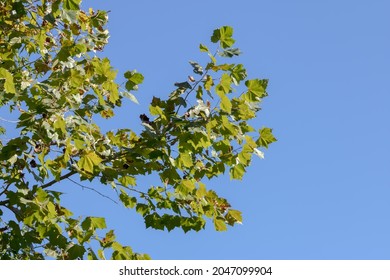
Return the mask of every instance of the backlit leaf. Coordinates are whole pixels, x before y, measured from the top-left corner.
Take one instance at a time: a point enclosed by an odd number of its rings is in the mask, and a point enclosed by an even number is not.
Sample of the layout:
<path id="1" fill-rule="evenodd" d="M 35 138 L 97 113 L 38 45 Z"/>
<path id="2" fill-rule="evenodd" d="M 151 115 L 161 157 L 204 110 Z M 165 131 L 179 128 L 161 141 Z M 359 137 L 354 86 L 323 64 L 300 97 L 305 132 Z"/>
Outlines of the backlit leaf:
<path id="1" fill-rule="evenodd" d="M 77 164 L 79 168 L 88 172 L 93 173 L 93 170 L 95 166 L 99 165 L 99 164 L 102 160 L 97 154 L 91 151 L 81 157 Z"/>
<path id="2" fill-rule="evenodd" d="M 245 168 L 243 164 L 239 163 L 238 163 L 230 169 L 230 175 L 231 179 L 241 180 L 243 177 L 245 173 Z"/>
<path id="3" fill-rule="evenodd" d="M 257 139 L 256 144 L 259 146 L 263 147 L 268 148 L 269 144 L 270 144 L 277 141 L 277 139 L 273 136 L 272 131 L 272 129 L 268 128 L 263 128 L 259 130 L 260 137 Z"/>
<path id="4" fill-rule="evenodd" d="M 78 10 L 79 8 L 79 6 L 81 2 L 81 0 L 64 0 L 64 1 L 63 5 L 64 9 L 69 10 Z"/>
<path id="5" fill-rule="evenodd" d="M 13 75 L 7 70 L 3 68 L 0 68 L 0 79 L 5 79 L 4 88 L 6 92 L 11 93 L 16 93 L 15 88 L 13 77 Z"/>
<path id="6" fill-rule="evenodd" d="M 205 52 L 209 52 L 208 48 L 206 48 L 208 47 L 202 44 L 201 43 L 199 47 L 200 51 Z"/>
<path id="7" fill-rule="evenodd" d="M 224 220 L 220 218 L 214 218 L 213 223 L 214 221 L 214 226 L 217 232 L 218 231 L 225 231 L 227 230 L 227 226 Z"/>
<path id="8" fill-rule="evenodd" d="M 230 47 L 234 44 L 235 40 L 232 38 L 233 32 L 233 28 L 229 26 L 224 26 L 218 29 L 215 29 L 211 38 L 211 41 L 214 43 L 220 42 L 220 46 L 225 49 Z"/>

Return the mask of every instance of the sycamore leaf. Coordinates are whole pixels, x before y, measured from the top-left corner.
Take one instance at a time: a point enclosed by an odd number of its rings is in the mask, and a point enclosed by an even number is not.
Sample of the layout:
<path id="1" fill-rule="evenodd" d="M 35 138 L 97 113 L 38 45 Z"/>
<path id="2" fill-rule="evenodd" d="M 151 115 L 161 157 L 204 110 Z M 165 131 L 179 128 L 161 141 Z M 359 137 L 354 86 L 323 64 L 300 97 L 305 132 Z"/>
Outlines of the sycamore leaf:
<path id="1" fill-rule="evenodd" d="M 57 116 L 57 118 L 53 125 L 53 126 L 55 129 L 59 129 L 62 133 L 66 133 L 66 124 L 62 116 Z"/>
<path id="2" fill-rule="evenodd" d="M 137 204 L 137 199 L 134 197 L 130 197 L 125 191 L 121 189 L 121 195 L 120 193 L 119 198 L 125 207 L 130 208 L 134 208 Z"/>
<path id="3" fill-rule="evenodd" d="M 202 44 L 200 44 L 199 48 L 201 52 L 209 52 L 209 49 L 207 48 L 208 47 Z"/>
<path id="4" fill-rule="evenodd" d="M 239 163 L 238 163 L 230 169 L 230 175 L 231 179 L 235 179 L 240 180 L 242 179 L 245 173 L 245 168 L 243 164 Z"/>
<path id="5" fill-rule="evenodd" d="M 131 186 L 136 186 L 136 178 L 135 178 L 131 176 L 123 176 L 118 179 L 119 182 L 126 187 L 130 185 Z"/>
<path id="6" fill-rule="evenodd" d="M 84 220 L 81 224 L 82 228 L 87 231 L 89 230 L 102 229 L 106 228 L 106 223 L 104 218 L 100 217 L 88 217 L 84 219 Z"/>
<path id="7" fill-rule="evenodd" d="M 225 94 L 220 92 L 221 91 L 216 91 L 221 100 L 220 106 L 222 110 L 228 113 L 229 114 L 231 114 L 232 104 L 230 100 Z"/>
<path id="8" fill-rule="evenodd" d="M 214 85 L 214 83 L 213 78 L 209 75 L 207 75 L 205 80 L 204 81 L 204 88 L 208 91 L 210 91 L 212 86 Z"/>
<path id="9" fill-rule="evenodd" d="M 227 230 L 227 226 L 224 220 L 220 218 L 214 218 L 213 223 L 214 221 L 214 226 L 217 232 L 218 231 L 225 231 Z"/>
<path id="10" fill-rule="evenodd" d="M 207 193 L 207 191 L 205 185 L 203 183 L 199 183 L 199 187 L 196 192 L 196 196 L 200 199 L 204 197 Z"/>
<path id="11" fill-rule="evenodd" d="M 260 137 L 257 139 L 256 144 L 259 146 L 263 147 L 268 148 L 268 145 L 272 143 L 277 141 L 277 139 L 273 136 L 272 131 L 272 129 L 268 128 L 263 128 L 259 130 Z"/>
<path id="12" fill-rule="evenodd" d="M 183 195 L 187 195 L 189 193 L 193 190 L 195 189 L 195 184 L 190 180 L 182 180 L 180 184 L 178 185 L 177 190 L 177 191 Z"/>
<path id="13" fill-rule="evenodd" d="M 229 210 L 228 211 L 228 215 L 232 217 L 237 223 L 242 223 L 242 215 L 241 211 L 231 209 Z"/>
<path id="14" fill-rule="evenodd" d="M 67 251 L 68 256 L 71 260 L 72 259 L 82 258 L 84 254 L 86 251 L 85 247 L 81 245 L 75 244 L 73 244 Z"/>
<path id="15" fill-rule="evenodd" d="M 224 49 L 229 48 L 233 45 L 235 41 L 232 37 L 233 33 L 233 28 L 229 26 L 224 26 L 218 29 L 215 29 L 211 38 L 211 41 L 214 43 L 220 42 L 220 46 Z"/>
<path id="16" fill-rule="evenodd" d="M 16 93 L 15 88 L 13 77 L 11 73 L 7 70 L 3 68 L 0 68 L 0 79 L 5 79 L 4 88 L 6 92 L 11 93 Z"/>
<path id="17" fill-rule="evenodd" d="M 100 162 L 101 164 L 102 159 L 95 153 L 92 151 L 90 151 L 82 156 L 78 162 L 77 164 L 79 168 L 85 171 L 92 173 L 95 166 L 99 165 Z"/>
<path id="18" fill-rule="evenodd" d="M 182 153 L 178 159 L 179 162 L 182 167 L 184 167 L 189 168 L 193 166 L 193 163 L 191 155 L 188 153 L 183 153 L 183 155 Z"/>
<path id="19" fill-rule="evenodd" d="M 102 229 L 106 228 L 106 223 L 104 218 L 98 217 L 91 217 L 91 225 L 95 228 Z"/>
<path id="20" fill-rule="evenodd" d="M 232 91 L 232 87 L 231 86 L 232 80 L 230 76 L 228 74 L 224 73 L 221 78 L 220 87 L 225 94 L 230 93 Z"/>
<path id="21" fill-rule="evenodd" d="M 266 80 L 252 79 L 254 80 L 248 80 L 245 82 L 245 86 L 246 84 L 248 90 L 244 97 L 247 101 L 251 101 L 252 102 L 257 101 L 262 98 L 266 96 L 267 96 L 266 89 L 266 84 L 267 84 Z"/>
<path id="22" fill-rule="evenodd" d="M 127 71 L 124 75 L 124 76 L 127 80 L 126 84 L 125 86 L 128 91 L 135 90 L 139 89 L 138 88 L 138 85 L 142 83 L 144 80 L 144 76 L 140 73 L 139 73 L 135 70 L 131 71 Z"/>
<path id="23" fill-rule="evenodd" d="M 66 10 L 79 10 L 79 6 L 81 2 L 81 0 L 64 0 L 63 7 Z"/>

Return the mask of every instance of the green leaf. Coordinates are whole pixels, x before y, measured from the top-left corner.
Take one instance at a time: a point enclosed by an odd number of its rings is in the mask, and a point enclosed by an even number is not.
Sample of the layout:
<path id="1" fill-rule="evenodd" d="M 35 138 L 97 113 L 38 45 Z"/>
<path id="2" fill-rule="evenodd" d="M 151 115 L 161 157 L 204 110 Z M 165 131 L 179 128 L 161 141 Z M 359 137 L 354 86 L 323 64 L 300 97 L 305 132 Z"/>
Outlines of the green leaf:
<path id="1" fill-rule="evenodd" d="M 150 114 L 156 116 L 158 115 L 163 116 L 164 114 L 164 112 L 160 107 L 156 106 L 150 106 L 149 108 Z"/>
<path id="2" fill-rule="evenodd" d="M 88 217 L 84 219 L 84 220 L 81 224 L 82 229 L 86 231 L 90 231 L 90 230 L 94 231 L 96 229 L 102 229 L 106 228 L 106 223 L 104 218 L 98 217 Z"/>
<path id="3" fill-rule="evenodd" d="M 147 215 L 150 211 L 150 207 L 147 205 L 142 203 L 138 203 L 136 206 L 136 211 L 143 216 Z"/>
<path id="4" fill-rule="evenodd" d="M 100 164 L 102 160 L 97 154 L 92 151 L 90 151 L 82 156 L 78 162 L 77 164 L 79 168 L 83 170 L 88 172 L 93 173 L 93 171 L 94 167 Z"/>
<path id="5" fill-rule="evenodd" d="M 67 250 L 68 258 L 71 259 L 78 259 L 78 258 L 82 259 L 84 254 L 86 251 L 86 250 L 82 245 L 74 244 Z"/>
<path id="6" fill-rule="evenodd" d="M 232 80 L 230 76 L 228 74 L 224 73 L 221 78 L 221 80 L 219 85 L 221 90 L 226 94 L 231 92 L 232 90 L 231 83 L 232 85 Z"/>
<path id="7" fill-rule="evenodd" d="M 238 64 L 231 70 L 231 74 L 232 78 L 236 85 L 245 79 L 246 79 L 247 75 L 247 71 L 246 70 L 242 64 Z"/>
<path id="8" fill-rule="evenodd" d="M 182 153 L 179 158 L 178 160 L 180 165 L 178 165 L 185 168 L 189 168 L 193 166 L 193 163 L 191 155 L 188 153 Z"/>
<path id="9" fill-rule="evenodd" d="M 164 230 L 164 226 L 162 223 L 161 218 L 157 213 L 154 213 L 147 215 L 144 217 L 146 228 L 150 228 L 149 227 L 160 230 Z"/>
<path id="10" fill-rule="evenodd" d="M 98 260 L 98 257 L 94 251 L 90 248 L 89 247 L 88 252 L 87 259 L 90 260 Z"/>
<path id="11" fill-rule="evenodd" d="M 227 226 L 224 220 L 218 217 L 216 218 L 214 218 L 213 223 L 214 221 L 214 226 L 217 232 L 218 231 L 225 231 L 227 230 Z"/>
<path id="12" fill-rule="evenodd" d="M 106 258 L 104 254 L 104 251 L 101 249 L 99 249 L 98 252 L 98 257 L 103 260 L 107 259 Z"/>
<path id="13" fill-rule="evenodd" d="M 241 223 L 242 223 L 242 212 L 237 210 L 230 209 L 229 211 L 228 209 L 228 213 L 227 215 L 231 216 L 236 222 Z"/>
<path id="14" fill-rule="evenodd" d="M 204 184 L 199 182 L 199 187 L 196 192 L 196 196 L 200 199 L 202 199 L 207 193 L 207 192 L 206 188 Z"/>
<path id="15" fill-rule="evenodd" d="M 5 79 L 4 88 L 6 92 L 11 93 L 16 93 L 13 77 L 13 75 L 7 70 L 3 68 L 0 68 L 0 79 Z"/>
<path id="16" fill-rule="evenodd" d="M 197 90 L 196 91 L 196 99 L 200 100 L 203 99 L 203 90 L 201 86 L 198 86 Z"/>
<path id="17" fill-rule="evenodd" d="M 182 180 L 176 189 L 177 191 L 183 195 L 186 195 L 191 192 L 195 189 L 195 184 L 190 180 L 184 179 L 186 180 Z"/>
<path id="18" fill-rule="evenodd" d="M 138 85 L 142 83 L 144 80 L 144 76 L 135 70 L 131 71 L 127 71 L 124 75 L 124 76 L 127 80 L 126 84 L 125 86 L 128 91 L 136 90 L 138 89 Z"/>
<path id="19" fill-rule="evenodd" d="M 84 82 L 85 76 L 84 76 L 80 73 L 81 72 L 74 69 L 71 69 L 70 74 L 71 72 L 70 82 L 72 86 L 77 88 L 81 86 Z"/>
<path id="20" fill-rule="evenodd" d="M 246 85 L 248 90 L 247 92 L 244 96 L 247 101 L 252 101 L 250 102 L 258 101 L 262 98 L 268 95 L 265 90 L 266 90 L 266 86 L 267 84 L 266 80 L 254 79 L 253 80 L 249 80 L 245 82 L 245 86 Z"/>
<path id="21" fill-rule="evenodd" d="M 53 217 L 57 216 L 57 212 L 55 206 L 52 202 L 49 202 L 47 205 L 47 207 L 48 211 L 51 216 L 52 217 Z"/>
<path id="22" fill-rule="evenodd" d="M 112 70 L 112 67 L 108 58 L 98 59 L 100 58 L 95 57 L 92 62 L 92 64 L 95 68 L 95 73 L 100 76 L 99 77 L 99 82 L 109 81 L 113 81 L 117 75 L 117 71 L 116 70 Z"/>
<path id="23" fill-rule="evenodd" d="M 130 176 L 123 176 L 118 179 L 118 180 L 120 183 L 126 187 L 130 185 L 131 186 L 136 186 L 136 179 L 134 177 Z"/>
<path id="24" fill-rule="evenodd" d="M 54 122 L 53 126 L 55 129 L 59 129 L 61 132 L 65 134 L 66 132 L 66 124 L 62 116 L 58 115 L 55 122 Z"/>
<path id="25" fill-rule="evenodd" d="M 98 217 L 90 217 L 91 221 L 91 224 L 94 229 L 102 229 L 106 228 L 106 223 L 104 218 Z"/>
<path id="26" fill-rule="evenodd" d="M 121 189 L 121 195 L 120 193 L 119 198 L 125 207 L 130 208 L 134 208 L 137 204 L 137 199 L 134 197 L 130 197 L 125 191 Z"/>
<path id="27" fill-rule="evenodd" d="M 237 164 L 230 169 L 230 175 L 231 179 L 241 180 L 243 177 L 245 173 L 245 168 L 243 164 L 239 163 L 240 164 Z"/>
<path id="28" fill-rule="evenodd" d="M 204 88 L 208 91 L 210 91 L 212 86 L 214 85 L 214 83 L 213 79 L 211 75 L 207 75 L 205 80 L 204 83 Z"/>
<path id="29" fill-rule="evenodd" d="M 269 144 L 270 144 L 277 141 L 277 140 L 272 133 L 272 129 L 266 127 L 259 130 L 260 137 L 256 140 L 256 143 L 258 146 L 268 148 Z"/>
<path id="30" fill-rule="evenodd" d="M 200 44 L 199 48 L 201 52 L 209 52 L 209 49 L 207 48 L 208 47 L 202 44 Z"/>
<path id="31" fill-rule="evenodd" d="M 229 26 L 224 26 L 218 29 L 215 29 L 211 38 L 211 41 L 214 43 L 220 42 L 220 46 L 224 49 L 229 48 L 233 45 L 235 41 L 232 37 L 233 33 L 233 28 Z"/>
<path id="32" fill-rule="evenodd" d="M 81 2 L 81 0 L 64 0 L 63 4 L 63 8 L 66 10 L 79 10 L 79 6 Z"/>
<path id="33" fill-rule="evenodd" d="M 232 104 L 230 100 L 225 94 L 220 92 L 221 91 L 217 91 L 217 93 L 221 100 L 220 107 L 221 109 L 229 114 L 231 114 L 232 106 Z"/>
<path id="34" fill-rule="evenodd" d="M 108 98 L 111 103 L 115 103 L 119 98 L 119 96 L 118 85 L 113 81 L 107 81 L 103 84 L 103 88 L 106 90 L 107 90 L 109 98 Z"/>

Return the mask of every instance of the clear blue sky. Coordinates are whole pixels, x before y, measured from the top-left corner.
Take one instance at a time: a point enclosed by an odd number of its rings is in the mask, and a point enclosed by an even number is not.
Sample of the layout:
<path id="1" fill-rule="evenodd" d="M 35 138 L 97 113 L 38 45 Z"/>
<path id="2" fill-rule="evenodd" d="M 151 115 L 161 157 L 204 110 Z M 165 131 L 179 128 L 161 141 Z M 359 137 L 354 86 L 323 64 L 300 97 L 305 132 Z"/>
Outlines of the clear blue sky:
<path id="1" fill-rule="evenodd" d="M 243 181 L 230 181 L 227 175 L 209 184 L 230 200 L 234 208 L 243 210 L 244 223 L 222 233 L 214 231 L 211 223 L 203 232 L 184 234 L 180 229 L 170 233 L 145 228 L 141 217 L 88 191 L 76 191 L 76 197 L 70 193 L 65 199 L 69 207 L 78 209 L 77 214 L 106 216 L 110 227 L 114 228 L 121 242 L 129 244 L 137 251 L 149 253 L 154 259 L 389 259 L 390 255 L 390 54 L 390 2 L 386 0 L 272 1 L 232 1 L 228 0 L 204 1 L 84 1 L 84 6 L 110 10 L 110 42 L 104 53 L 121 73 L 134 68 L 145 75 L 145 81 L 137 95 L 141 105 L 130 104 L 118 112 L 118 118 L 105 126 L 110 129 L 138 126 L 138 114 L 148 111 L 148 105 L 153 95 L 164 96 L 173 90 L 173 82 L 184 80 L 191 71 L 188 61 L 203 58 L 198 51 L 199 42 L 208 44 L 212 30 L 223 25 L 233 25 L 238 46 L 243 52 L 240 61 L 247 67 L 250 77 L 269 78 L 269 96 L 264 100 L 263 109 L 254 125 L 272 127 L 278 140 L 265 154 L 265 160 L 255 159 Z M 148 185 L 152 179 L 145 178 L 138 183 Z M 82 202 L 88 196 L 90 203 Z M 65 186 L 77 190 L 77 186 Z"/>

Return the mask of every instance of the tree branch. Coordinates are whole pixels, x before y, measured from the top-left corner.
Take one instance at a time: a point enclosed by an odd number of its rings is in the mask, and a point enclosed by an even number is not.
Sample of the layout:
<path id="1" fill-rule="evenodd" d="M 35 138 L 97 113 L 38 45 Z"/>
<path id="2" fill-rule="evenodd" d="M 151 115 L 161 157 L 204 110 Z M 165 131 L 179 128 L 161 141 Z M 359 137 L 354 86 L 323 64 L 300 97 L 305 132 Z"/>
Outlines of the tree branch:
<path id="1" fill-rule="evenodd" d="M 0 206 L 6 206 L 9 202 L 8 198 L 7 200 L 1 201 L 0 202 Z"/>
<path id="2" fill-rule="evenodd" d="M 55 184 L 56 183 L 68 178 L 77 173 L 79 173 L 75 170 L 73 170 L 68 173 L 60 177 L 59 180 L 57 180 L 55 179 L 47 183 L 40 186 L 40 188 L 45 189 Z"/>
<path id="3" fill-rule="evenodd" d="M 55 179 L 47 183 L 40 186 L 40 188 L 45 189 L 53 185 L 58 182 L 63 181 L 61 180 L 67 179 L 75 174 L 79 173 L 78 172 L 77 170 L 73 170 L 63 175 L 57 180 Z M 121 157 L 122 156 L 126 155 L 128 151 L 124 153 L 121 151 L 118 152 L 104 159 L 102 162 L 103 163 L 111 162 L 111 161 Z"/>

